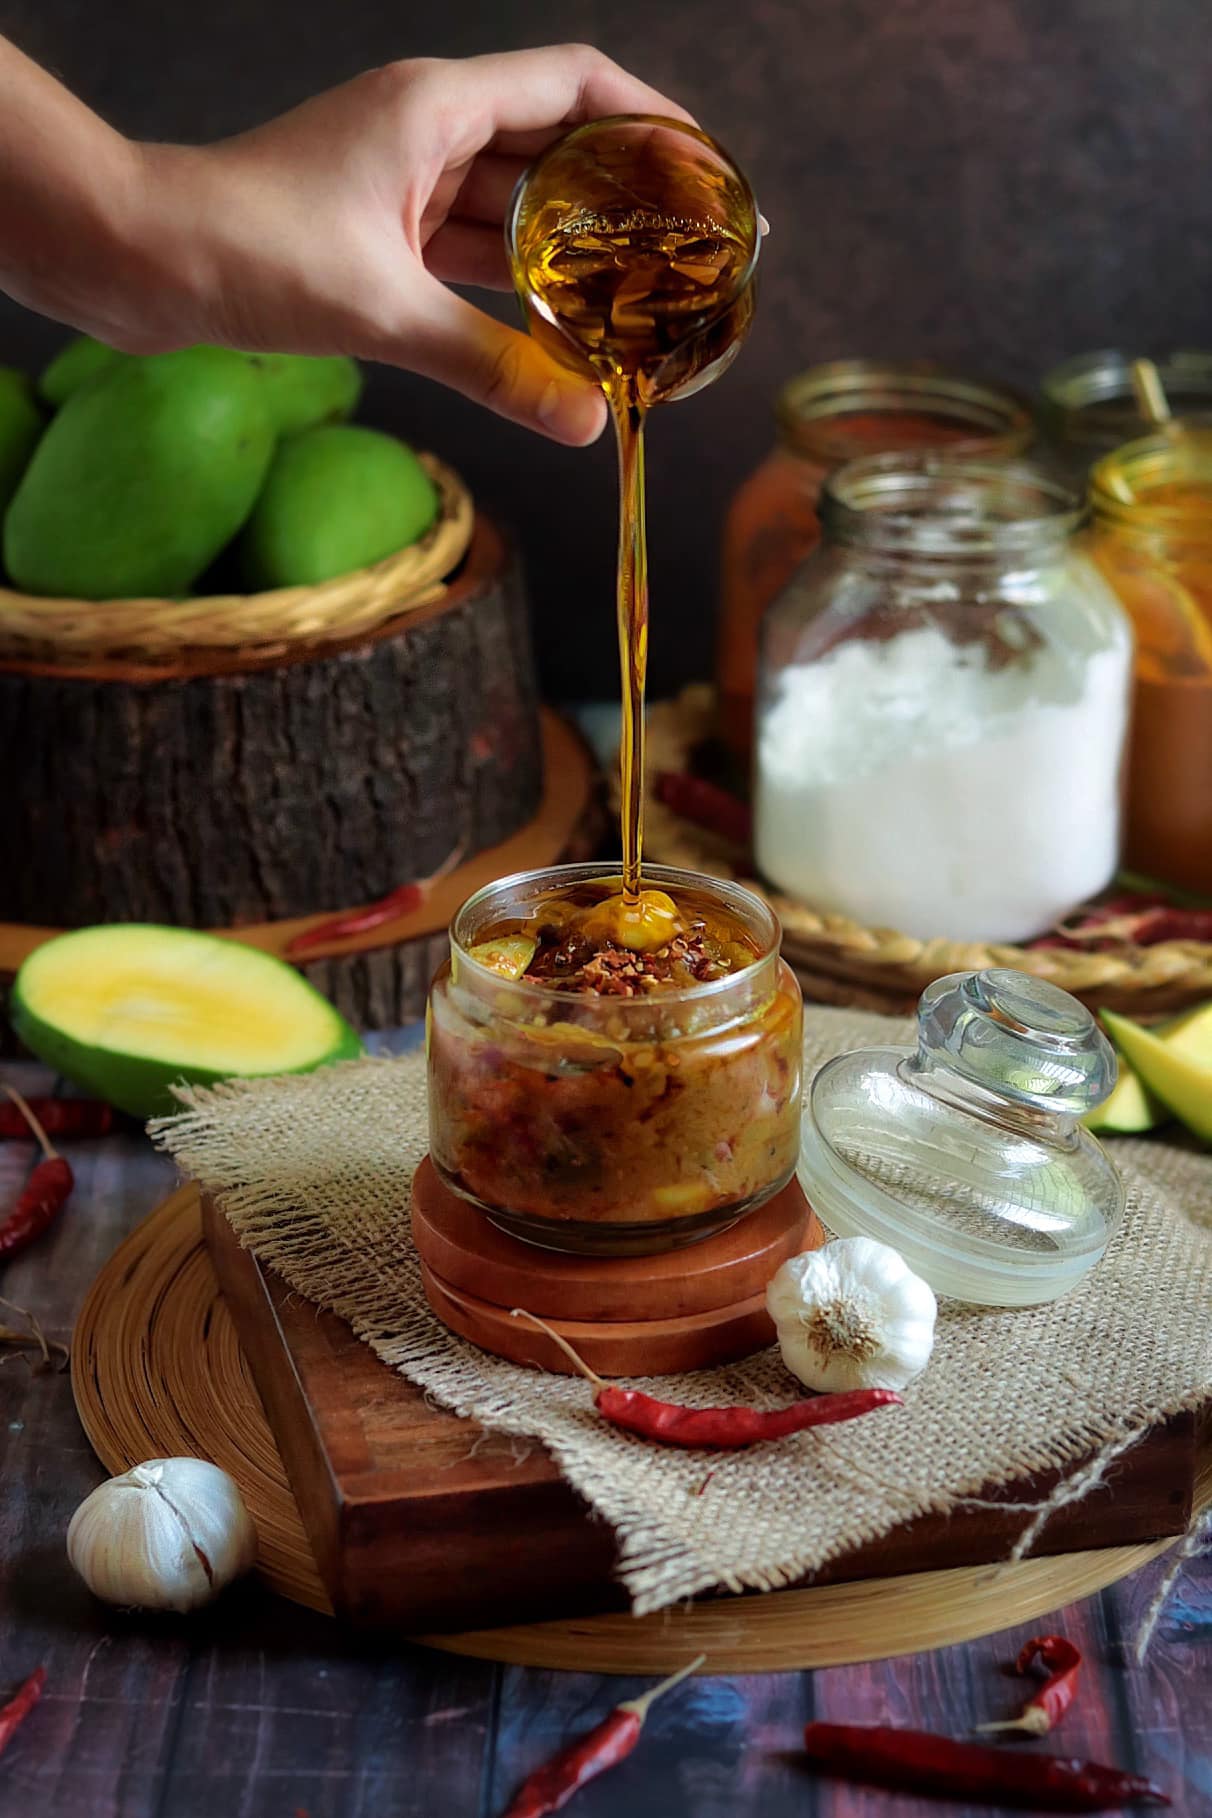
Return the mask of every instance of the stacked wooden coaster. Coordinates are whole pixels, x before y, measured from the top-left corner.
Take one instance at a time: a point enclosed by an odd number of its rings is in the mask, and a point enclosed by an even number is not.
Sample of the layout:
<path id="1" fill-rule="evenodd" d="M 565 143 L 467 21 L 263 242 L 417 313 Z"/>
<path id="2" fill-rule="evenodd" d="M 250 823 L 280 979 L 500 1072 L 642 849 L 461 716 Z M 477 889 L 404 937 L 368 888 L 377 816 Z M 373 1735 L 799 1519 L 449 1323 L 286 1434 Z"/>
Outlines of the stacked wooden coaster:
<path id="1" fill-rule="evenodd" d="M 614 1259 L 571 1255 L 537 1248 L 506 1234 L 443 1185 L 427 1157 L 414 1178 L 412 1226 L 430 1306 L 448 1327 L 490 1352 L 551 1371 L 568 1372 L 574 1367 L 550 1339 L 511 1312 L 520 1307 L 553 1325 L 590 1367 L 607 1376 L 675 1373 L 747 1356 L 773 1342 L 774 1328 L 765 1307 L 766 1284 L 785 1260 L 823 1243 L 823 1232 L 796 1182 L 722 1233 L 683 1249 Z"/>

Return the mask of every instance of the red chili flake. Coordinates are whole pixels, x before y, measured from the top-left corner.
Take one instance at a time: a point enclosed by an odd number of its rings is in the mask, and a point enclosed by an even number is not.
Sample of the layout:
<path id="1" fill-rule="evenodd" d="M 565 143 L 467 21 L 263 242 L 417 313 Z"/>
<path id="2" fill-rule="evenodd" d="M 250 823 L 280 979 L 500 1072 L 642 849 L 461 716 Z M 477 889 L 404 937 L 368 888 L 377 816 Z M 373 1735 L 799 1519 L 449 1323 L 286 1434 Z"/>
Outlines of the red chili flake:
<path id="1" fill-rule="evenodd" d="M 902 1397 L 892 1390 L 870 1389 L 812 1396 L 777 1409 L 763 1410 L 745 1406 L 690 1408 L 605 1382 L 548 1323 L 523 1309 L 512 1309 L 512 1316 L 526 1319 L 544 1332 L 569 1358 L 581 1374 L 595 1386 L 594 1405 L 606 1421 L 639 1436 L 677 1447 L 737 1450 L 822 1425 L 837 1423 L 861 1416 L 883 1406 L 902 1404 Z"/>
<path id="2" fill-rule="evenodd" d="M 1018 1674 L 1025 1674 L 1036 1659 L 1050 1674 L 1040 1690 L 1025 1704 L 1018 1718 L 977 1726 L 981 1732 L 1016 1730 L 1035 1735 L 1046 1734 L 1070 1707 L 1076 1695 L 1079 1671 L 1083 1658 L 1080 1650 L 1066 1638 L 1055 1634 L 1030 1639 L 1019 1654 L 1015 1669 Z"/>
<path id="3" fill-rule="evenodd" d="M 29 1676 L 10 1700 L 0 1710 L 0 1754 L 6 1748 L 17 1730 L 41 1697 L 46 1681 L 46 1668 L 40 1665 Z"/>
<path id="4" fill-rule="evenodd" d="M 501 1818 L 542 1818 L 561 1809 L 579 1788 L 629 1756 L 638 1742 L 648 1710 L 654 1702 L 679 1684 L 705 1663 L 706 1655 L 701 1655 L 637 1699 L 622 1702 L 604 1720 L 537 1769 L 520 1786 Z"/>
<path id="5" fill-rule="evenodd" d="M 1136 1802 L 1169 1806 L 1170 1799 L 1147 1779 L 1090 1761 L 1026 1754 L 993 1746 L 956 1741 L 933 1733 L 882 1727 L 813 1722 L 805 1727 L 805 1749 L 811 1762 L 845 1780 L 946 1797 L 1024 1807 L 1037 1811 L 1098 1811 Z"/>
<path id="6" fill-rule="evenodd" d="M 457 867 L 462 857 L 462 845 L 453 849 L 441 866 L 426 878 L 403 885 L 363 908 L 342 913 L 310 925 L 292 937 L 286 948 L 286 958 L 295 959 L 317 948 L 364 934 L 419 908 L 425 900 L 433 886 Z"/>
<path id="7" fill-rule="evenodd" d="M 41 1146 L 43 1158 L 34 1168 L 15 1206 L 0 1225 L 0 1258 L 7 1257 L 22 1249 L 48 1228 L 72 1191 L 75 1180 L 70 1165 L 51 1145 L 40 1122 L 20 1093 L 6 1084 L 2 1089 L 21 1112 L 29 1128 Z"/>

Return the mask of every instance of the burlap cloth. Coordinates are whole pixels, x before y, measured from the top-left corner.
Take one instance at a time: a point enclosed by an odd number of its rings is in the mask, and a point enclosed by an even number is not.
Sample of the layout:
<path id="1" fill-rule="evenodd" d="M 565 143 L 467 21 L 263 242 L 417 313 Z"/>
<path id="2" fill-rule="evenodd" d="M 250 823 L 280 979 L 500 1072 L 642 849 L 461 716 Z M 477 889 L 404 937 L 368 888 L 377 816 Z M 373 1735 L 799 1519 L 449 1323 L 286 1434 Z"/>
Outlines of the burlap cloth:
<path id="1" fill-rule="evenodd" d="M 1128 1215 L 1102 1263 L 1067 1298 L 1027 1311 L 985 1311 L 943 1302 L 933 1359 L 900 1408 L 731 1455 L 673 1451 L 622 1434 L 600 1421 L 583 1380 L 545 1375 L 484 1354 L 445 1330 L 427 1307 L 409 1234 L 409 1181 L 426 1148 L 425 1062 L 414 1057 L 350 1062 L 312 1075 L 235 1083 L 181 1093 L 185 1112 L 152 1128 L 181 1167 L 215 1194 L 243 1243 L 301 1294 L 341 1314 L 380 1357 L 450 1407 L 494 1429 L 543 1441 L 567 1478 L 619 1536 L 618 1572 L 639 1614 L 708 1589 L 777 1588 L 924 1511 L 945 1511 L 1041 1469 L 1073 1467 L 1064 1495 L 1077 1495 L 1156 1419 L 1212 1397 L 1212 1159 L 1156 1142 L 1122 1141 L 1113 1150 L 1128 1185 Z M 773 1349 L 738 1365 L 646 1383 L 653 1392 L 701 1405 L 740 1401 L 760 1406 L 784 1403 L 796 1388 Z M 848 1048 L 910 1041 L 910 1023 L 851 1012 L 807 1011 L 806 1078 L 825 1059 Z M 1032 1545 L 1049 1511 L 1024 1505 L 1022 1543 Z"/>

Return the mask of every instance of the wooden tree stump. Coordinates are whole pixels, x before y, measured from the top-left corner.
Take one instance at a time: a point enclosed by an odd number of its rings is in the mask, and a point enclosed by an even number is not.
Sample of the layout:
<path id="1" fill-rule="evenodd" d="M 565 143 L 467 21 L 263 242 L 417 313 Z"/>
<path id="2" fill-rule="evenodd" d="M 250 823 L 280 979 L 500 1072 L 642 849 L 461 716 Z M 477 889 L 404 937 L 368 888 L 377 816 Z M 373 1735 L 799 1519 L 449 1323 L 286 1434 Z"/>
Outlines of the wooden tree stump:
<path id="1" fill-rule="evenodd" d="M 518 572 L 496 531 L 481 520 L 463 571 L 444 599 L 390 624 L 360 643 L 243 667 L 221 660 L 166 674 L 114 663 L 70 671 L 26 664 L 0 665 L 0 764 L 9 782 L 9 809 L 0 828 L 0 920 L 78 925 L 105 920 L 161 920 L 192 927 L 235 926 L 371 900 L 438 867 L 456 846 L 468 855 L 504 838 L 534 813 L 542 783 L 537 703 L 525 607 Z"/>
<path id="2" fill-rule="evenodd" d="M 372 902 L 406 882 L 432 873 L 457 850 L 465 862 L 515 835 L 537 815 L 543 784 L 543 747 L 524 593 L 518 568 L 496 528 L 480 518 L 464 567 L 444 597 L 357 641 L 250 664 L 206 659 L 171 671 L 101 662 L 71 670 L 26 662 L 0 663 L 0 757 L 10 805 L 0 824 L 0 922 L 53 928 L 132 920 L 238 931 L 281 951 L 263 925 Z M 360 1026 L 382 1026 L 418 1013 L 443 943 L 433 926 L 405 948 L 316 957 L 307 973 Z"/>

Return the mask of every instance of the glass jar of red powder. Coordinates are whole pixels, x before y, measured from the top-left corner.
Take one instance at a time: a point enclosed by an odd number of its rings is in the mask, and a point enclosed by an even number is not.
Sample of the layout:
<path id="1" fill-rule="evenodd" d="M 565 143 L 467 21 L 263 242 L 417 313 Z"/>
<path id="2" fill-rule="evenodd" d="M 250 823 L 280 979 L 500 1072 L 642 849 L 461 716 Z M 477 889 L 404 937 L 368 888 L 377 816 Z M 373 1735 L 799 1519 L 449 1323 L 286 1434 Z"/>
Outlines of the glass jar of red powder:
<path id="1" fill-rule="evenodd" d="M 817 505 L 824 479 L 839 465 L 862 455 L 936 449 L 983 457 L 1014 456 L 1029 447 L 1035 433 L 1030 407 L 1011 390 L 958 376 L 928 363 L 892 364 L 851 359 L 812 367 L 785 385 L 776 404 L 778 439 L 773 450 L 736 492 L 725 520 L 716 665 L 720 733 L 746 772 L 751 758 L 759 628 L 765 611 L 820 539 Z"/>

